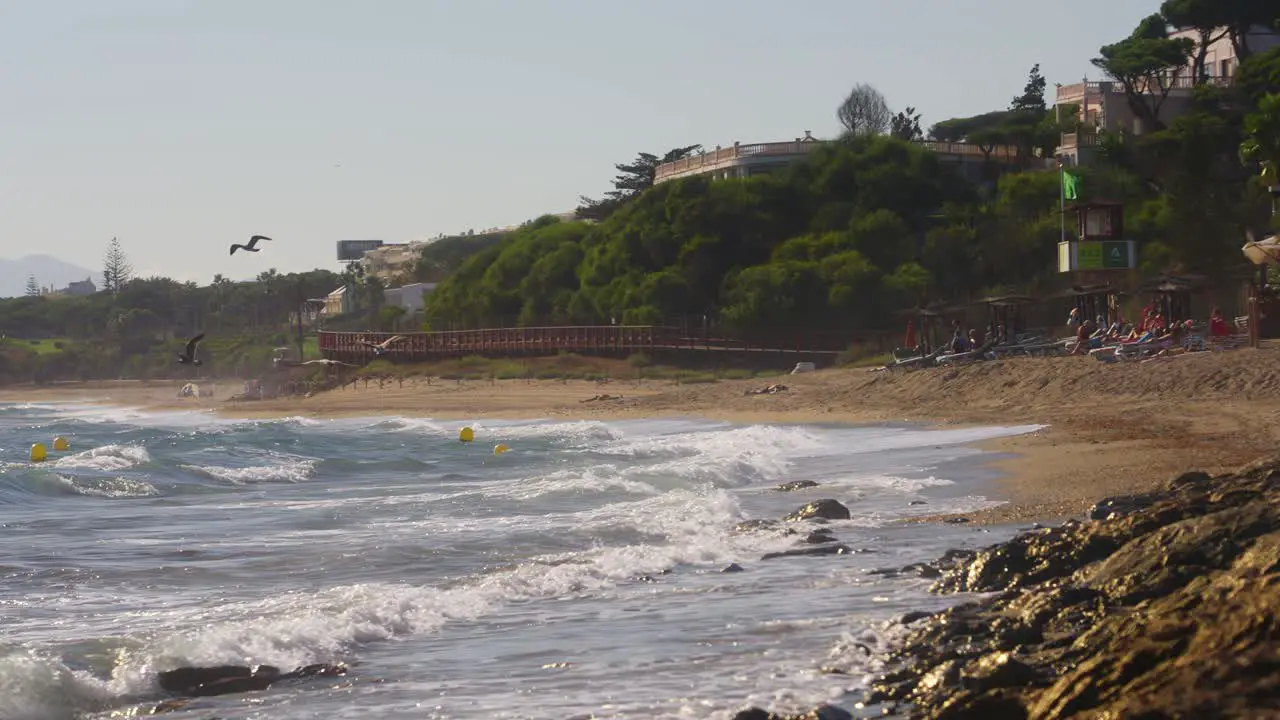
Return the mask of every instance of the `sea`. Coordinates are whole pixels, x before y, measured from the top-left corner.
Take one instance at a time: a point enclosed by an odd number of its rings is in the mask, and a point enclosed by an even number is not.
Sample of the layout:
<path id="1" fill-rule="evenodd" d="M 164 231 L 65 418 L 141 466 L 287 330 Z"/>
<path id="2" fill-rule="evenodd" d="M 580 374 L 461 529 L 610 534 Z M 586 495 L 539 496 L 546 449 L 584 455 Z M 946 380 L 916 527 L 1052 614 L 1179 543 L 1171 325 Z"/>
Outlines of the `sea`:
<path id="1" fill-rule="evenodd" d="M 902 522 L 914 515 L 972 511 L 991 506 L 989 459 L 974 443 L 1039 430 L 1036 426 L 935 429 L 906 425 L 859 426 L 735 424 L 694 418 L 626 421 L 478 420 L 471 422 L 412 417 L 235 420 L 200 411 L 162 413 L 85 403 L 0 405 L 0 720 L 131 717 L 145 714 L 166 698 L 156 673 L 184 666 L 346 664 L 348 675 L 280 683 L 262 692 L 200 698 L 164 714 L 171 718 L 727 718 L 750 704 L 789 713 L 828 703 L 853 710 L 909 611 L 940 609 L 961 599 L 928 594 L 929 579 L 877 572 L 935 559 L 949 548 L 978 548 L 1002 540 L 1017 529 Z M 849 553 L 763 559 L 766 554 L 813 546 L 781 530 L 738 531 L 742 520 L 778 519 L 810 500 L 833 498 L 850 508 L 852 518 L 826 524 Z M 781 493 L 775 486 L 795 480 L 815 480 L 817 488 Z M 34 442 L 50 448 L 46 462 L 29 462 Z M 53 452 L 53 438 L 66 437 L 70 449 Z M 462 427 L 473 428 L 474 442 L 459 441 Z"/>

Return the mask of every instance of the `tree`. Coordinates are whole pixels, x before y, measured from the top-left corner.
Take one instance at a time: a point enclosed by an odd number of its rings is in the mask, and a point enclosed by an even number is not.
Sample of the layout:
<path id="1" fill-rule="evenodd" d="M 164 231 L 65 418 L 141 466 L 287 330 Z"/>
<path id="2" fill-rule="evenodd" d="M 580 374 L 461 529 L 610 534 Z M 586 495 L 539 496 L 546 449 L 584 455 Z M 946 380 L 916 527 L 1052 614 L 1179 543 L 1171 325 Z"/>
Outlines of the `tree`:
<path id="1" fill-rule="evenodd" d="M 913 141 L 922 139 L 923 135 L 920 124 L 920 115 L 914 107 L 908 107 L 896 114 L 891 120 L 890 135 L 901 140 Z"/>
<path id="2" fill-rule="evenodd" d="M 1037 62 L 1030 70 L 1028 80 L 1021 95 L 1014 97 L 1009 109 L 1015 113 L 1036 115 L 1037 119 L 1046 112 L 1045 94 L 1047 83 L 1040 70 L 1040 66 Z"/>
<path id="3" fill-rule="evenodd" d="M 41 289 L 33 275 L 29 275 L 27 281 L 25 291 L 25 295 L 29 297 L 35 297 L 41 295 Z"/>
<path id="4" fill-rule="evenodd" d="M 1257 110 L 1246 118 L 1244 128 L 1248 136 L 1240 148 L 1241 159 L 1247 163 L 1257 163 L 1261 170 L 1260 177 L 1267 186 L 1280 186 L 1280 94 L 1269 94 L 1262 99 Z"/>
<path id="5" fill-rule="evenodd" d="M 1210 75 L 1206 66 L 1207 53 L 1210 46 L 1230 34 L 1229 28 L 1225 27 L 1221 10 L 1222 0 L 1165 0 L 1161 6 L 1161 13 L 1174 27 L 1195 29 L 1199 35 L 1192 64 L 1192 80 L 1197 83 L 1203 82 Z"/>
<path id="6" fill-rule="evenodd" d="M 103 277 L 104 283 L 104 289 L 112 293 L 118 293 L 123 286 L 131 280 L 133 270 L 117 238 L 113 237 L 108 246 L 104 263 Z"/>
<path id="7" fill-rule="evenodd" d="M 1274 27 L 1280 20 L 1280 5 L 1273 0 L 1166 0 L 1161 7 L 1161 12 L 1174 26 L 1194 28 L 1200 32 L 1202 49 L 1197 53 L 1198 72 L 1202 71 L 1207 38 L 1215 41 L 1223 36 L 1229 37 L 1234 49 L 1236 57 L 1243 61 L 1249 58 L 1256 50 L 1249 45 L 1251 32 L 1255 26 Z"/>
<path id="8" fill-rule="evenodd" d="M 867 84 L 857 84 L 837 109 L 837 117 L 842 125 L 851 136 L 883 135 L 890 129 L 893 117 L 883 95 L 873 87 Z"/>
<path id="9" fill-rule="evenodd" d="M 677 161 L 688 157 L 702 148 L 701 144 L 697 144 L 672 149 L 660 157 L 650 153 L 641 152 L 631 164 L 616 164 L 615 168 L 620 174 L 613 180 L 614 190 L 607 192 L 604 199 L 598 200 L 582 196 L 575 215 L 579 219 L 602 220 L 610 215 L 625 203 L 654 185 L 657 166 Z"/>
<path id="10" fill-rule="evenodd" d="M 1163 16 L 1156 14 L 1145 18 L 1128 38 L 1100 49 L 1101 57 L 1093 59 L 1092 63 L 1120 83 L 1135 115 L 1145 121 L 1151 129 L 1160 130 L 1166 125 L 1160 118 L 1160 110 L 1175 85 L 1181 69 L 1185 67 L 1196 43 L 1188 38 L 1168 38 L 1168 23 Z"/>

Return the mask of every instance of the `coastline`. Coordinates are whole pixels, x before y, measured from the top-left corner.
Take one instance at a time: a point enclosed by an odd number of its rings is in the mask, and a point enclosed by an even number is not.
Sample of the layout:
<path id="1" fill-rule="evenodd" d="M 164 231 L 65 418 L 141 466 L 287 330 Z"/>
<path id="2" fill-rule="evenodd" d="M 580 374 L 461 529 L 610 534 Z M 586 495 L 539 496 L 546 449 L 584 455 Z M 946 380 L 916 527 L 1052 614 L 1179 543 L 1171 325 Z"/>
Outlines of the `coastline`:
<path id="1" fill-rule="evenodd" d="M 1146 364 L 1103 365 L 1088 358 L 1019 358 L 956 368 L 939 368 L 903 373 L 840 369 L 775 379 L 680 385 L 664 381 L 616 381 L 609 383 L 550 380 L 449 381 L 414 379 L 357 389 L 332 390 L 307 398 L 228 402 L 224 399 L 239 390 L 239 381 L 196 381 L 216 388 L 215 398 L 177 398 L 180 380 L 106 382 L 0 388 L 0 402 L 80 402 L 117 405 L 161 412 L 196 410 L 249 419 L 284 417 L 336 418 L 363 415 L 401 415 L 463 421 L 488 418 L 590 420 L 695 417 L 738 423 L 821 423 L 862 424 L 909 422 L 933 427 L 1043 425 L 1040 431 L 978 443 L 978 447 L 995 455 L 988 463 L 998 477 L 989 485 L 1002 505 L 966 516 L 972 523 L 991 524 L 1054 520 L 1079 515 L 1104 497 L 1150 491 L 1180 472 L 1191 469 L 1217 474 L 1269 454 L 1280 433 L 1280 353 L 1268 350 L 1237 350 Z M 776 382 L 788 387 L 778 394 L 747 394 Z M 939 521 L 944 516 L 923 516 L 915 522 Z M 613 398 L 583 402 L 603 394 Z M 1256 389 L 1259 399 L 1246 399 Z"/>

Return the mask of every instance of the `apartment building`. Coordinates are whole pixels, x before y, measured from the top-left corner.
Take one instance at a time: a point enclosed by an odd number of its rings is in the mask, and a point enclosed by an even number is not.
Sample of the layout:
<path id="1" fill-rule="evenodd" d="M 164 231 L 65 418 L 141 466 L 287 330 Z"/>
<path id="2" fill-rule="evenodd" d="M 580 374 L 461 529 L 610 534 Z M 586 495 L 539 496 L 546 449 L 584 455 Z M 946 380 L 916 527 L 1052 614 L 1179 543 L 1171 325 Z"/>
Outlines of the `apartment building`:
<path id="1" fill-rule="evenodd" d="M 1059 153 L 1068 165 L 1091 164 L 1095 160 L 1100 138 L 1107 133 L 1139 135 L 1152 130 L 1144 125 L 1144 119 L 1135 113 L 1121 83 L 1113 81 L 1091 81 L 1085 78 L 1081 82 L 1057 87 L 1056 102 L 1059 106 L 1076 105 L 1081 126 L 1079 132 L 1063 134 Z M 1155 113 L 1160 121 L 1166 124 L 1187 110 L 1190 105 L 1195 87 L 1202 84 L 1230 85 L 1240 64 L 1233 44 L 1228 37 L 1221 37 L 1209 45 L 1205 54 L 1205 77 L 1195 78 L 1190 64 L 1172 77 L 1170 93 Z M 1263 52 L 1280 44 L 1280 33 L 1259 26 L 1249 35 L 1249 48 L 1255 52 Z M 1202 37 L 1196 29 L 1182 29 L 1170 33 L 1170 37 L 1187 37 L 1198 43 Z"/>

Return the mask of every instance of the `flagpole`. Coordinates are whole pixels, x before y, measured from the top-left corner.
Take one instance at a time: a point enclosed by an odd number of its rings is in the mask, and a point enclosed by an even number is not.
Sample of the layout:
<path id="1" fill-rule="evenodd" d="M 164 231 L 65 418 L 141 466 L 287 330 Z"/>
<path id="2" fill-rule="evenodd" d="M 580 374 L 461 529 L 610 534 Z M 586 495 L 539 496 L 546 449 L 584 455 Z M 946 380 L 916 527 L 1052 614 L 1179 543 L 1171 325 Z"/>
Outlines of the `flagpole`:
<path id="1" fill-rule="evenodd" d="M 1066 242 L 1065 223 L 1065 197 L 1063 153 L 1058 153 L 1060 196 L 1060 242 Z M 1055 99 L 1055 124 L 1060 134 L 1061 128 L 1061 103 Z M 1056 88 L 1060 88 L 1061 84 L 1055 84 Z"/>

